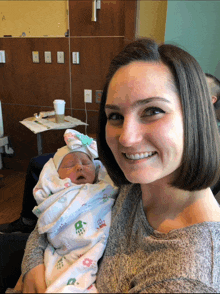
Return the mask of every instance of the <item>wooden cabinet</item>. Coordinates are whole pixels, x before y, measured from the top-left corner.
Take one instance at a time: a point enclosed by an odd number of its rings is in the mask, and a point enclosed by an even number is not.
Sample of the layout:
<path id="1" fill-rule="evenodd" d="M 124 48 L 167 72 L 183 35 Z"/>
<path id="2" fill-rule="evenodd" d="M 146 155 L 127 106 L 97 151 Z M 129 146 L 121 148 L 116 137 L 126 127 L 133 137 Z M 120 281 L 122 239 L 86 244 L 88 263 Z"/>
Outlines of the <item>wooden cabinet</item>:
<path id="1" fill-rule="evenodd" d="M 6 64 L 0 64 L 0 97 L 2 104 L 5 133 L 10 135 L 17 158 L 30 158 L 37 155 L 36 138 L 18 122 L 38 112 L 52 109 L 54 99 L 66 99 L 66 114 L 74 116 L 89 123 L 87 133 L 95 133 L 97 128 L 99 105 L 96 101 L 96 90 L 102 90 L 109 65 L 113 57 L 121 51 L 124 45 L 135 39 L 136 0 L 101 1 L 101 10 L 97 10 L 97 22 L 92 22 L 92 0 L 69 0 L 69 26 L 70 36 L 66 37 L 44 36 L 37 38 L 0 38 L 0 48 L 6 52 Z M 57 133 L 43 134 L 44 146 L 44 152 L 53 152 L 64 144 L 62 130 L 58 137 Z M 86 103 L 87 112 L 85 111 L 84 94 L 84 89 L 92 89 L 92 103 Z M 65 64 L 57 64 L 57 51 L 63 51 L 65 55 Z M 52 57 L 52 63 L 47 65 L 44 61 L 44 51 L 51 51 Z M 80 64 L 72 64 L 72 52 L 80 52 Z M 32 61 L 32 51 L 39 51 L 40 63 L 35 65 Z M 83 127 L 79 127 L 79 131 L 85 131 Z"/>
<path id="2" fill-rule="evenodd" d="M 86 1 L 69 1 L 70 21 L 70 35 L 73 36 L 124 36 L 124 29 L 125 25 L 124 21 L 125 17 L 125 9 L 126 1 L 119 1 L 121 0 L 113 1 L 101 1 L 101 9 L 97 9 L 97 22 L 91 21 L 92 15 L 92 4 L 93 0 Z"/>
<path id="3" fill-rule="evenodd" d="M 80 65 L 71 64 L 72 74 L 71 80 L 72 82 L 72 107 L 75 109 L 84 109 L 84 89 L 91 89 L 93 92 L 92 103 L 86 105 L 88 110 L 94 110 L 98 111 L 100 105 L 96 103 L 96 90 L 102 90 L 104 84 L 107 71 L 112 58 L 120 52 L 126 44 L 135 38 L 136 3 L 136 1 L 123 1 L 119 0 L 115 1 L 101 1 L 101 9 L 97 11 L 97 22 L 91 21 L 92 15 L 92 0 L 87 1 L 69 1 L 70 15 L 70 36 L 71 42 L 70 44 L 71 52 L 79 52 L 80 56 Z"/>
<path id="4" fill-rule="evenodd" d="M 92 103 L 87 103 L 86 107 L 88 111 L 89 110 L 94 110 L 98 111 L 100 105 L 96 101 L 96 90 L 102 90 L 104 85 L 105 79 L 110 62 L 116 54 L 120 52 L 124 45 L 124 38 L 116 38 L 110 37 L 106 38 L 71 38 L 71 50 L 73 51 L 80 52 L 80 64 L 78 65 L 72 64 L 72 105 L 73 109 L 85 109 L 84 98 L 84 89 L 92 89 Z"/>

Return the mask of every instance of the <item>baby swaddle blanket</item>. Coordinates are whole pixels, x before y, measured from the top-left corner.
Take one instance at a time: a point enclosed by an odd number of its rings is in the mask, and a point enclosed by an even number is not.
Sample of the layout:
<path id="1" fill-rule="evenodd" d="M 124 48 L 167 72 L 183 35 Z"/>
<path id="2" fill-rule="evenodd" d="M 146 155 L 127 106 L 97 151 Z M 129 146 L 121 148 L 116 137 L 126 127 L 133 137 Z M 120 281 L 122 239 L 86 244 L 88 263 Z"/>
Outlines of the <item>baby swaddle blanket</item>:
<path id="1" fill-rule="evenodd" d="M 38 216 L 38 229 L 40 234 L 46 233 L 49 243 L 45 251 L 44 259 L 45 265 L 45 276 L 47 287 L 47 293 L 92 293 L 97 292 L 94 284 L 98 268 L 97 263 L 104 251 L 108 236 L 111 220 L 111 210 L 118 190 L 114 185 L 101 162 L 99 160 L 95 160 L 97 179 L 96 184 L 87 184 L 77 185 L 72 183 L 68 178 L 64 179 L 60 179 L 52 158 L 45 165 L 40 175 L 39 180 L 33 191 L 34 196 L 38 204 L 32 211 Z"/>

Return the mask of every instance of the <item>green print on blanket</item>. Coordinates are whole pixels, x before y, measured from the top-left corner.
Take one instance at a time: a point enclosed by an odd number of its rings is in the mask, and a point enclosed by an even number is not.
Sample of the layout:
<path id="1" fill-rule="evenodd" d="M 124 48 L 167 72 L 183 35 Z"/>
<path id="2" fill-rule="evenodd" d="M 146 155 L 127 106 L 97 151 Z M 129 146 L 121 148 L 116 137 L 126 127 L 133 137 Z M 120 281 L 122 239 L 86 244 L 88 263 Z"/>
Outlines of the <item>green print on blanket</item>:
<path id="1" fill-rule="evenodd" d="M 102 190 L 103 198 L 103 203 L 107 202 L 113 195 L 114 193 L 114 191 L 111 186 L 107 186 L 106 188 Z"/>
<path id="2" fill-rule="evenodd" d="M 79 284 L 76 280 L 75 278 L 72 278 L 68 280 L 67 285 L 74 285 L 76 282 L 77 286 Z"/>
<path id="3" fill-rule="evenodd" d="M 51 251 L 53 256 L 54 255 L 56 250 L 55 249 L 55 248 L 51 246 Z"/>
<path id="4" fill-rule="evenodd" d="M 41 210 L 37 208 L 34 212 L 38 217 L 41 213 Z"/>
<path id="5" fill-rule="evenodd" d="M 64 266 L 63 262 L 65 258 L 66 260 L 65 256 L 63 257 L 62 258 L 58 260 L 58 261 L 56 266 L 58 271 L 60 269 Z"/>
<path id="6" fill-rule="evenodd" d="M 88 224 L 86 222 L 82 222 L 81 220 L 76 223 L 75 224 L 76 234 L 79 234 L 79 236 L 84 234 L 85 230 L 83 224 Z"/>

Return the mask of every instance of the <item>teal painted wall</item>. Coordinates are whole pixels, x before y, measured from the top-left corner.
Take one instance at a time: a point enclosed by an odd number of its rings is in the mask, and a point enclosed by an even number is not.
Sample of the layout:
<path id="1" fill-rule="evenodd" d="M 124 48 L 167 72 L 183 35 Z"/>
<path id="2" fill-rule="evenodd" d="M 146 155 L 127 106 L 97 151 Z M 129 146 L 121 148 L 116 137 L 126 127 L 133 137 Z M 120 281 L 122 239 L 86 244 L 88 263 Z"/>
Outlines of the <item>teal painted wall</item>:
<path id="1" fill-rule="evenodd" d="M 165 36 L 165 43 L 171 43 L 179 46 L 190 53 L 199 63 L 204 71 L 214 75 L 220 79 L 220 1 L 216 1 L 212 0 L 204 1 L 179 0 L 179 1 L 168 0 L 167 18 Z"/>

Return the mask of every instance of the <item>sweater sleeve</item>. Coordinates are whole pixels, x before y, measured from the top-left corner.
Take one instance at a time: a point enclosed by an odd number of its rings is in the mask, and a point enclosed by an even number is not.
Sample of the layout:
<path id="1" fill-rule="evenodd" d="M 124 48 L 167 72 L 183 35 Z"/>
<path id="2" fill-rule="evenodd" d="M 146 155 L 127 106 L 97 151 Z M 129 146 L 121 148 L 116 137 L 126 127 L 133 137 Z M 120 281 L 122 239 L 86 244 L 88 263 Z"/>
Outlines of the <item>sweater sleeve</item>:
<path id="1" fill-rule="evenodd" d="M 34 230 L 33 230 L 28 239 L 27 242 L 22 263 L 21 268 L 23 279 L 24 279 L 25 274 L 35 267 L 39 265 L 44 263 L 44 252 L 48 243 L 45 235 L 43 234 L 39 234 L 37 226 L 37 224 Z"/>
<path id="2" fill-rule="evenodd" d="M 130 292 L 135 293 L 133 292 L 150 293 L 219 293 L 214 289 L 197 280 L 188 279 L 184 278 L 180 278 L 176 279 L 177 278 L 173 279 L 170 279 L 159 282 L 155 282 L 154 284 L 148 285 L 138 285 L 138 289 L 134 288 L 132 288 Z"/>

